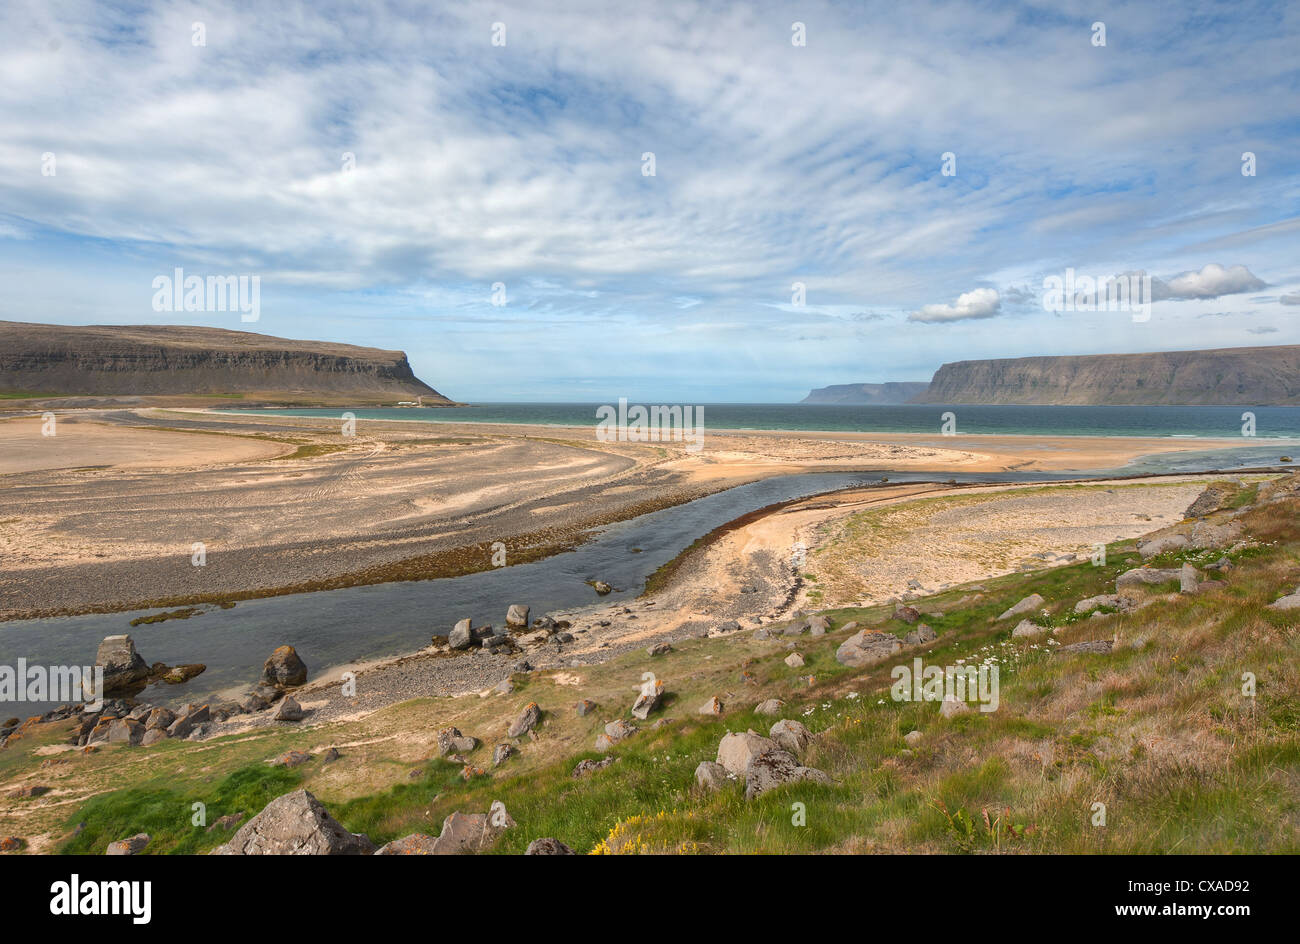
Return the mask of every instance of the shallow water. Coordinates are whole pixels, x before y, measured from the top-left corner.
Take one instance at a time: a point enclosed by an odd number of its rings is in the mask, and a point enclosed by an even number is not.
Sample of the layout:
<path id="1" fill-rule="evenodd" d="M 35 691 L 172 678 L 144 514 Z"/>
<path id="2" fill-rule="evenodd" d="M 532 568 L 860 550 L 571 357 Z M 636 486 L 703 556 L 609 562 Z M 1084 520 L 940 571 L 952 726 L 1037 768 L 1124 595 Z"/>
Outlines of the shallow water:
<path id="1" fill-rule="evenodd" d="M 427 645 L 432 634 L 445 634 L 461 617 L 501 626 L 510 603 L 527 603 L 535 617 L 554 610 L 631 598 L 640 593 L 648 576 L 699 537 L 737 517 L 777 502 L 842 488 L 876 483 L 887 473 L 889 481 L 1046 482 L 1082 477 L 1075 473 L 1001 473 L 982 475 L 939 473 L 859 472 L 792 475 L 751 483 L 599 529 L 591 540 L 577 549 L 534 562 L 453 578 L 384 584 L 242 601 L 230 610 L 211 608 L 189 619 L 130 627 L 130 619 L 156 610 L 8 622 L 0 626 L 0 664 L 12 665 L 21 656 L 38 665 L 86 665 L 93 661 L 99 641 L 106 635 L 129 632 L 146 662 L 205 663 L 208 671 L 182 686 L 157 685 L 139 697 L 152 703 L 173 704 L 204 698 L 235 686 L 250 687 L 257 682 L 263 661 L 277 645 L 294 645 L 315 676 L 323 668 L 410 652 Z M 1193 471 L 1256 464 L 1252 450 L 1232 450 L 1197 458 L 1157 457 L 1141 471 Z M 26 716 L 50 709 L 55 702 L 0 703 L 0 715 Z M 600 578 L 617 589 L 602 599 L 584 581 Z"/>

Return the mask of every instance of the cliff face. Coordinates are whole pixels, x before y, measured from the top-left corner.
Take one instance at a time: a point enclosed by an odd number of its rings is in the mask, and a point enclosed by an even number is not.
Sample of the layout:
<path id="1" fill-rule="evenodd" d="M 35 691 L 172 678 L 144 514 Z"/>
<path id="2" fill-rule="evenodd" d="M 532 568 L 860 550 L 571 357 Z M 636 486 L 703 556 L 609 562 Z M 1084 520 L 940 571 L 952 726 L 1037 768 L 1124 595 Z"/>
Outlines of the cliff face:
<path id="1" fill-rule="evenodd" d="M 67 326 L 0 322 L 0 391 L 101 396 L 122 395 L 144 396 L 178 394 L 271 393 L 352 395 L 398 399 L 423 398 L 429 406 L 452 402 L 415 377 L 404 353 L 333 343 L 284 339 L 250 333 L 194 326 Z"/>
<path id="2" fill-rule="evenodd" d="M 915 402 L 955 404 L 1196 405 L 1300 405 L 1300 345 L 1136 354 L 1038 357 L 954 362 L 939 367 L 927 391 Z"/>
<path id="3" fill-rule="evenodd" d="M 832 385 L 812 390 L 801 402 L 812 404 L 862 404 L 891 405 L 907 403 L 926 391 L 929 385 L 927 382 L 888 382 L 882 383 L 847 384 Z"/>

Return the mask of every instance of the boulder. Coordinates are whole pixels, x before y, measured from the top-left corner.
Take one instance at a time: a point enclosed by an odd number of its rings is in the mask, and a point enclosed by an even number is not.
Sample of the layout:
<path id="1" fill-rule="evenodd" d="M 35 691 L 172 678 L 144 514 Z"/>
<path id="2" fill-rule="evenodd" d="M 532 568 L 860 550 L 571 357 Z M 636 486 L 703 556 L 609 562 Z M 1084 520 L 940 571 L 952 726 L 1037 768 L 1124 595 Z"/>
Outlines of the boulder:
<path id="1" fill-rule="evenodd" d="M 805 781 L 826 784 L 831 783 L 831 778 L 822 771 L 800 765 L 795 757 L 787 751 L 778 749 L 761 754 L 750 763 L 745 772 L 745 798 L 750 801 L 770 790 L 785 784 Z"/>
<path id="2" fill-rule="evenodd" d="M 781 699 L 771 698 L 759 703 L 754 709 L 755 713 L 763 715 L 775 715 L 780 714 L 785 704 Z"/>
<path id="3" fill-rule="evenodd" d="M 455 812 L 446 817 L 436 844 L 436 854 L 464 854 L 478 852 L 491 846 L 505 829 L 515 825 L 501 805 L 498 813 L 475 813 L 467 814 Z"/>
<path id="4" fill-rule="evenodd" d="M 1034 637 L 1049 632 L 1049 628 L 1037 624 L 1027 619 L 1020 622 L 1013 630 L 1012 637 Z"/>
<path id="5" fill-rule="evenodd" d="M 751 729 L 744 733 L 728 733 L 720 740 L 716 762 L 730 773 L 739 777 L 743 776 L 751 761 L 764 753 L 779 749 L 775 741 L 757 734 Z"/>
<path id="6" fill-rule="evenodd" d="M 1056 655 L 1079 653 L 1107 654 L 1112 651 L 1113 641 L 1108 639 L 1086 641 L 1063 646 L 1055 650 Z"/>
<path id="7" fill-rule="evenodd" d="M 103 693 L 129 692 L 140 689 L 149 678 L 150 667 L 136 650 L 135 644 L 129 634 L 106 636 L 99 645 L 94 664 L 103 667 Z"/>
<path id="8" fill-rule="evenodd" d="M 614 762 L 618 758 L 607 756 L 598 761 L 587 759 L 582 761 L 577 764 L 572 772 L 573 778 L 578 778 L 599 770 Z"/>
<path id="9" fill-rule="evenodd" d="M 916 747 L 923 739 L 922 733 L 918 730 L 914 729 L 906 734 L 903 739 L 909 747 Z"/>
<path id="10" fill-rule="evenodd" d="M 1184 563 L 1180 570 L 1180 593 L 1187 594 L 1193 594 L 1198 591 L 1200 582 L 1200 575 L 1196 569 L 1190 564 Z"/>
<path id="11" fill-rule="evenodd" d="M 801 722 L 786 719 L 776 722 L 769 731 L 770 737 L 780 748 L 796 756 L 801 756 L 804 751 L 812 743 L 813 737 L 811 733 Z"/>
<path id="12" fill-rule="evenodd" d="M 668 642 L 663 642 L 652 646 L 647 649 L 647 654 L 651 657 L 656 657 L 665 655 L 675 650 Z"/>
<path id="13" fill-rule="evenodd" d="M 1137 547 L 1140 554 L 1143 558 L 1150 558 L 1167 551 L 1183 549 L 1189 547 L 1189 539 L 1181 534 L 1172 533 L 1152 537 L 1138 543 Z"/>
<path id="14" fill-rule="evenodd" d="M 463 619 L 457 622 L 447 637 L 449 647 L 454 650 L 461 650 L 468 649 L 474 641 L 472 633 L 471 619 Z"/>
<path id="15" fill-rule="evenodd" d="M 1140 567 L 1132 569 L 1118 576 L 1116 580 L 1116 587 L 1117 591 L 1161 584 L 1168 582 L 1181 580 L 1181 569 Z"/>
<path id="16" fill-rule="evenodd" d="M 508 609 L 506 617 L 506 623 L 507 627 L 516 629 L 528 627 L 530 609 L 528 605 L 512 604 Z"/>
<path id="17" fill-rule="evenodd" d="M 213 854 L 224 855 L 364 855 L 374 853 L 375 847 L 364 834 L 351 834 L 334 819 L 308 790 L 300 789 L 273 800 L 259 813 L 242 826 L 227 843 L 217 848 Z"/>
<path id="18" fill-rule="evenodd" d="M 829 619 L 823 616 L 818 615 L 810 618 L 807 622 L 808 629 L 812 636 L 820 636 L 825 634 L 830 628 L 830 623 Z"/>
<path id="19" fill-rule="evenodd" d="M 1267 608 L 1272 610 L 1281 611 L 1300 609 L 1300 588 L 1295 592 L 1282 597 L 1267 605 Z"/>
<path id="20" fill-rule="evenodd" d="M 958 700 L 954 695 L 947 695 L 942 701 L 940 705 L 940 713 L 942 717 L 949 718 L 970 713 L 971 709 L 965 702 Z"/>
<path id="21" fill-rule="evenodd" d="M 110 724 L 107 739 L 109 743 L 122 743 L 132 745 L 138 745 L 142 742 L 145 732 L 145 726 L 135 719 L 126 718 L 113 720 Z"/>
<path id="22" fill-rule="evenodd" d="M 274 715 L 274 720 L 288 722 L 297 722 L 302 720 L 305 715 L 304 711 L 296 700 L 290 696 L 286 696 L 279 704 Z"/>
<path id="23" fill-rule="evenodd" d="M 508 743 L 500 743 L 494 748 L 493 757 L 493 766 L 499 766 L 516 753 L 514 747 Z"/>
<path id="24" fill-rule="evenodd" d="M 1035 593 L 1021 600 L 1005 611 L 996 618 L 999 620 L 1003 620 L 1039 609 L 1047 601 L 1040 595 Z"/>
<path id="25" fill-rule="evenodd" d="M 603 596 L 609 594 L 613 589 L 611 585 L 604 581 L 600 580 L 589 581 L 596 593 Z"/>
<path id="26" fill-rule="evenodd" d="M 837 649 L 835 658 L 839 663 L 852 667 L 865 667 L 881 662 L 900 649 L 901 644 L 897 637 L 892 634 L 868 629 L 864 629 L 845 640 Z"/>
<path id="27" fill-rule="evenodd" d="M 914 624 L 920 619 L 921 615 L 920 611 L 913 607 L 905 605 L 897 605 L 894 614 L 894 618 L 910 624 Z"/>
<path id="28" fill-rule="evenodd" d="M 928 624 L 922 623 L 905 635 L 903 641 L 907 645 L 915 645 L 927 643 L 937 639 L 937 634 Z"/>
<path id="29" fill-rule="evenodd" d="M 265 684 L 280 689 L 302 685 L 307 681 L 308 673 L 307 667 L 292 646 L 285 645 L 277 648 L 265 662 L 263 671 L 262 680 Z"/>
<path id="30" fill-rule="evenodd" d="M 637 728 L 625 721 L 619 719 L 606 724 L 604 728 L 604 734 L 609 740 L 611 744 L 619 742 L 636 733 Z"/>
<path id="31" fill-rule="evenodd" d="M 181 684 L 194 678 L 206 670 L 206 664 L 184 664 L 173 667 L 162 674 L 162 680 L 169 684 Z"/>
<path id="32" fill-rule="evenodd" d="M 140 746 L 149 746 L 160 741 L 167 739 L 168 735 L 165 729 L 157 728 L 146 730 L 140 742 Z"/>
<path id="33" fill-rule="evenodd" d="M 109 844 L 105 851 L 105 855 L 134 855 L 142 851 L 150 841 L 150 836 L 145 833 L 140 833 L 125 839 L 116 841 Z"/>
<path id="34" fill-rule="evenodd" d="M 804 666 L 805 662 L 803 657 L 800 653 L 794 652 L 789 655 L 783 660 L 786 665 L 792 668 L 800 668 Z"/>
<path id="35" fill-rule="evenodd" d="M 649 714 L 660 706 L 664 692 L 664 684 L 662 680 L 656 679 L 651 683 L 647 683 L 642 689 L 631 709 L 632 716 L 646 721 Z"/>
<path id="36" fill-rule="evenodd" d="M 1078 601 L 1073 608 L 1075 613 L 1083 613 L 1103 607 L 1118 609 L 1121 605 L 1121 599 L 1118 594 L 1101 594 Z"/>
<path id="37" fill-rule="evenodd" d="M 695 770 L 695 780 L 698 786 L 709 791 L 715 791 L 723 788 L 733 780 L 726 768 L 718 763 L 706 760 L 701 762 Z"/>
<path id="38" fill-rule="evenodd" d="M 175 713 L 166 708 L 160 707 L 151 710 L 146 717 L 145 724 L 146 731 L 160 729 L 164 731 L 174 722 L 176 717 Z"/>
<path id="39" fill-rule="evenodd" d="M 531 702 L 522 710 L 508 726 L 507 736 L 514 738 L 520 737 L 533 730 L 540 721 L 542 716 L 541 710 L 535 702 Z"/>
<path id="40" fill-rule="evenodd" d="M 478 744 L 478 739 L 463 735 L 457 727 L 448 727 L 439 731 L 437 737 L 439 756 L 445 757 L 452 753 L 459 754 L 468 753 L 476 748 Z"/>
<path id="41" fill-rule="evenodd" d="M 697 711 L 698 714 L 717 717 L 721 715 L 724 711 L 724 705 L 720 698 L 716 696 L 711 696 Z"/>
<path id="42" fill-rule="evenodd" d="M 283 767 L 287 769 L 292 769 L 302 765 L 311 759 L 313 755 L 307 752 L 296 750 L 289 750 L 280 755 L 272 761 L 272 766 Z"/>
<path id="43" fill-rule="evenodd" d="M 531 841 L 524 854 L 529 855 L 576 855 L 572 849 L 558 839 L 550 837 L 545 837 Z"/>
<path id="44" fill-rule="evenodd" d="M 433 837 L 426 834 L 415 833 L 386 844 L 378 849 L 374 855 L 432 855 L 437 854 L 437 837 Z"/>
<path id="45" fill-rule="evenodd" d="M 589 699 L 583 699 L 576 704 L 576 711 L 579 716 L 585 716 L 591 713 L 597 707 L 597 703 Z"/>

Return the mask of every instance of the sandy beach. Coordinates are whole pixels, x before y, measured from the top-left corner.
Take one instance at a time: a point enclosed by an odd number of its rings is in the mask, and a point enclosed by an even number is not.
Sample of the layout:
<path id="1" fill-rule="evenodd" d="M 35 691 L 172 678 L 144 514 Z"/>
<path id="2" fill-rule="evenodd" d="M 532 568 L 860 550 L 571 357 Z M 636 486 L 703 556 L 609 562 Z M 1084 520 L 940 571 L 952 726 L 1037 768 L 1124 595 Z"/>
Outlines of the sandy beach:
<path id="1" fill-rule="evenodd" d="M 763 478 L 796 473 L 869 470 L 974 473 L 1113 468 L 1142 455 L 1236 445 L 1240 441 L 1008 436 L 963 436 L 755 431 L 710 433 L 697 453 L 678 443 L 601 442 L 592 428 L 360 421 L 353 436 L 344 436 L 338 420 L 152 409 L 71 411 L 57 417 L 57 436 L 44 437 L 39 416 L 0 420 L 0 502 L 0 618 L 8 619 L 224 601 L 335 587 L 462 574 L 492 567 L 494 550 L 505 544 L 508 564 L 528 561 L 572 546 L 593 528 Z M 194 545 L 204 546 L 205 565 L 192 566 Z"/>

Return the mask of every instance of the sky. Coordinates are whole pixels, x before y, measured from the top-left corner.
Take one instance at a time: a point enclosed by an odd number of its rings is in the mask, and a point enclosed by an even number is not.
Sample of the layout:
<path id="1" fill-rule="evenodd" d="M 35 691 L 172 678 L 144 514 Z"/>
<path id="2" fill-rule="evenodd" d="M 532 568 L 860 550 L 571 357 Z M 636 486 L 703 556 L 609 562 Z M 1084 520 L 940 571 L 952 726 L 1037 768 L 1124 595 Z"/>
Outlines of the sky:
<path id="1" fill-rule="evenodd" d="M 5 2 L 0 9 L 0 319 L 67 324 L 194 324 L 405 350 L 418 377 L 459 401 L 791 402 L 823 384 L 925 380 L 944 362 L 984 357 L 1131 352 L 1300 343 L 1300 3 L 824 2 L 277 3 Z M 186 275 L 259 278 L 258 321 L 230 311 L 157 311 L 155 280 L 181 268 Z M 1146 273 L 1155 299 L 1145 320 L 1128 311 L 1051 310 L 1043 296 L 1068 271 L 1098 279 Z"/>

